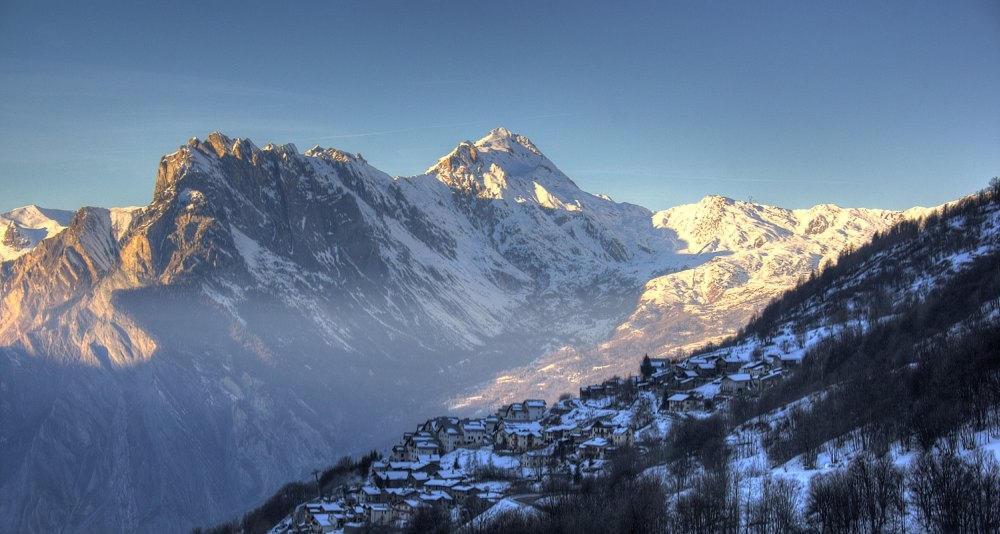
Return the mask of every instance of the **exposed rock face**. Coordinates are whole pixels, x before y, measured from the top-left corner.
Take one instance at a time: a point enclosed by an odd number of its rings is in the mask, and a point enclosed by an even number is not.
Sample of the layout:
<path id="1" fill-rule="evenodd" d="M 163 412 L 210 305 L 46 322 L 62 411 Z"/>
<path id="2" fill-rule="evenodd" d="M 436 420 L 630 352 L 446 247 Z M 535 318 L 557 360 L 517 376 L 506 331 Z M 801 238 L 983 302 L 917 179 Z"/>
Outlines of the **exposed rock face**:
<path id="1" fill-rule="evenodd" d="M 716 337 L 848 243 L 864 241 L 901 215 L 823 210 L 828 228 L 806 222 L 811 215 L 710 197 L 700 207 L 657 213 L 583 192 L 527 139 L 500 128 L 476 143 L 464 142 L 421 176 L 393 179 L 355 155 L 317 147 L 302 154 L 292 145 L 257 147 L 249 141 L 213 134 L 162 158 L 151 204 L 137 210 L 80 209 L 62 232 L 37 242 L 0 269 L 0 440 L 0 522 L 0 531 L 176 531 L 221 520 L 245 510 L 285 481 L 333 463 L 341 455 L 379 446 L 468 387 L 532 362 L 551 361 L 564 371 L 549 383 L 523 381 L 533 395 L 553 395 L 604 365 L 631 370 L 641 347 Z"/>
<path id="2" fill-rule="evenodd" d="M 27 238 L 23 237 L 14 222 L 9 222 L 1 244 L 16 251 L 22 250 L 30 246 L 30 242 Z"/>
<path id="3" fill-rule="evenodd" d="M 0 264 L 17 258 L 27 253 L 43 240 L 64 230 L 73 216 L 73 212 L 47 209 L 32 205 L 19 208 L 0 214 Z"/>

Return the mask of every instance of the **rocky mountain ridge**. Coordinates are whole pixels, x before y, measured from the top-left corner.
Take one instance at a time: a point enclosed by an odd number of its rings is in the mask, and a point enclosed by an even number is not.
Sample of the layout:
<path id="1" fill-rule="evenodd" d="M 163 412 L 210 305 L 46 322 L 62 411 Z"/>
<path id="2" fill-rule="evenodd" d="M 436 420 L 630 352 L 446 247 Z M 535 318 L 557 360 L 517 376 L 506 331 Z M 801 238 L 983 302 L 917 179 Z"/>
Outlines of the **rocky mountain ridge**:
<path id="1" fill-rule="evenodd" d="M 344 454 L 373 446 L 423 413 L 436 413 L 446 397 L 463 397 L 462 405 L 493 404 L 492 393 L 461 394 L 465 384 L 490 383 L 507 387 L 496 395 L 519 395 L 518 387 L 529 387 L 532 397 L 557 395 L 564 385 L 585 382 L 587 375 L 634 367 L 636 348 L 692 344 L 726 334 L 766 301 L 848 245 L 860 243 L 905 215 L 888 211 L 827 209 L 813 217 L 711 196 L 696 207 L 658 213 L 583 192 L 525 137 L 498 128 L 476 143 L 464 142 L 420 177 L 391 178 L 358 156 L 320 146 L 301 154 L 294 145 L 265 146 L 215 133 L 162 158 L 151 204 L 133 211 L 82 208 L 63 230 L 3 265 L 0 283 L 0 413 L 5 419 L 0 442 L 11 444 L 0 465 L 0 513 L 12 518 L 11 531 L 57 529 L 70 524 L 84 529 L 161 531 L 213 522 L 268 494 L 276 485 Z M 544 363 L 546 383 L 503 379 Z M 55 504 L 75 511 L 55 517 L 46 511 Z M 63 485 L 68 470 L 88 483 Z"/>

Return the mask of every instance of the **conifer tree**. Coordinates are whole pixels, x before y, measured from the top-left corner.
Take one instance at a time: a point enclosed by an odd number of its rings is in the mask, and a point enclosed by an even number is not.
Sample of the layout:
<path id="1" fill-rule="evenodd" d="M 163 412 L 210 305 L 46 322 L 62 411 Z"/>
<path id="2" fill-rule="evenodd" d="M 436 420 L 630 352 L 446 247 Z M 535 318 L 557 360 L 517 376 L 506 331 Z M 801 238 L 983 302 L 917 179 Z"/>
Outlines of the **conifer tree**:
<path id="1" fill-rule="evenodd" d="M 640 370 L 641 374 L 644 379 L 648 379 L 652 376 L 654 369 L 647 352 L 644 357 L 640 366 Z"/>

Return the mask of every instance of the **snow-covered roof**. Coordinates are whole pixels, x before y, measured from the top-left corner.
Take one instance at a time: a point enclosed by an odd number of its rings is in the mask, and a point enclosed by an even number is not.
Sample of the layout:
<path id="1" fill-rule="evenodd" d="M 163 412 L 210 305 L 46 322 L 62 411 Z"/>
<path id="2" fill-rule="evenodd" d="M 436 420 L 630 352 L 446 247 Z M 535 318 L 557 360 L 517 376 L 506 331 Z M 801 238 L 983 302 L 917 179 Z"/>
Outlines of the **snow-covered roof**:
<path id="1" fill-rule="evenodd" d="M 390 480 L 399 481 L 408 479 L 410 475 L 410 471 L 390 471 L 392 470 L 379 474 L 379 478 L 380 477 L 386 480 Z"/>
<path id="2" fill-rule="evenodd" d="M 464 477 L 465 473 L 459 470 L 455 470 L 441 470 L 437 472 L 437 478 L 446 479 L 460 479 Z"/>
<path id="3" fill-rule="evenodd" d="M 452 500 L 451 496 L 447 493 L 443 491 L 431 491 L 433 492 L 422 494 L 420 495 L 420 499 L 424 501 L 435 502 L 441 501 L 443 500 L 448 501 Z"/>
<path id="4" fill-rule="evenodd" d="M 536 421 L 534 422 L 505 422 L 503 430 L 508 434 L 527 435 L 541 435 L 542 429 L 541 424 Z"/>
<path id="5" fill-rule="evenodd" d="M 524 453 L 525 456 L 540 457 L 545 457 L 552 456 L 555 452 L 556 447 L 556 443 L 549 443 L 546 447 L 539 449 L 531 450 Z"/>
<path id="6" fill-rule="evenodd" d="M 436 478 L 428 480 L 425 484 L 425 488 L 451 488 L 459 484 L 460 481 L 456 479 L 445 480 L 445 479 Z"/>
<path id="7" fill-rule="evenodd" d="M 601 437 L 596 437 L 581 443 L 580 448 L 589 447 L 608 447 L 608 439 Z"/>

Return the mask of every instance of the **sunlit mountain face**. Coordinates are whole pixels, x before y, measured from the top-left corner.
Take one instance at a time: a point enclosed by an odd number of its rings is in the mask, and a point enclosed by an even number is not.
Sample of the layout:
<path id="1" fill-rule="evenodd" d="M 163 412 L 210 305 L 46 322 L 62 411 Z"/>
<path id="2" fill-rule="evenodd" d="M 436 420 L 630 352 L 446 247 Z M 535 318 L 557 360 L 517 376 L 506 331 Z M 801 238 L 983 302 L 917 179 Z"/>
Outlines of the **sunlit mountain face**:
<path id="1" fill-rule="evenodd" d="M 824 206 L 794 211 L 715 197 L 658 213 L 582 191 L 526 138 L 499 128 L 477 142 L 463 142 L 420 176 L 391 178 L 356 155 L 318 147 L 301 154 L 294 145 L 256 147 L 251 141 L 216 134 L 192 140 L 161 160 L 151 204 L 127 209 L 84 208 L 73 214 L 31 207 L 4 214 L 0 224 L 0 417 L 0 514 L 7 518 L 0 530 L 177 531 L 235 516 L 285 482 L 348 454 L 387 445 L 401 430 L 448 407 L 469 411 L 528 396 L 550 398 L 600 378 L 634 372 L 637 354 L 668 355 L 733 332 L 763 305 L 840 253 L 911 214 Z"/>

